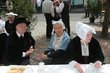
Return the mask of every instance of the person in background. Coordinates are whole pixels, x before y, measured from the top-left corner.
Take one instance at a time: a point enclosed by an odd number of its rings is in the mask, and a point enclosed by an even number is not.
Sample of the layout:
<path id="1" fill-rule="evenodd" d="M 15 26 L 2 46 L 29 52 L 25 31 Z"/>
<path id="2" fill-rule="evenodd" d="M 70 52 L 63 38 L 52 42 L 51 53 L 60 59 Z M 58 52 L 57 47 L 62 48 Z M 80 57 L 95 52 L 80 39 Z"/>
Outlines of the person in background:
<path id="1" fill-rule="evenodd" d="M 76 25 L 76 30 L 77 36 L 71 40 L 67 48 L 67 55 L 68 63 L 73 67 L 77 68 L 77 69 L 80 73 L 84 73 L 84 71 L 81 65 L 81 64 L 85 64 L 94 63 L 94 67 L 99 69 L 103 63 L 104 61 L 104 56 L 102 52 L 101 47 L 99 43 L 93 36 L 93 34 L 96 34 L 95 30 L 91 27 L 81 22 L 78 22 Z"/>
<path id="2" fill-rule="evenodd" d="M 61 18 L 64 24 L 69 35 L 70 35 L 70 23 L 69 10 L 70 9 L 69 5 L 67 1 L 61 0 L 61 4 L 60 2 L 59 6 L 56 6 L 56 12 L 61 14 Z"/>
<path id="3" fill-rule="evenodd" d="M 1 54 L 2 57 L 0 58 L 3 58 L 3 55 L 4 53 L 6 40 L 8 35 L 13 33 L 14 32 L 15 32 L 14 17 L 18 15 L 12 12 L 6 14 L 8 17 L 8 19 L 5 23 L 2 19 L 1 22 L 2 22 L 1 26 L 2 26 L 1 30 L 0 34 L 1 32 L 0 37 L 0 48 L 2 53 Z"/>
<path id="4" fill-rule="evenodd" d="M 2 39 L 6 37 L 4 36 L 5 30 L 5 21 L 1 19 L 1 16 L 0 18 L 0 64 L 3 64 L 3 58 L 4 50 L 5 44 L 4 46 L 5 42 L 4 44 L 5 39 Z"/>
<path id="5" fill-rule="evenodd" d="M 58 0 L 54 0 L 53 2 L 54 8 L 54 15 L 53 20 L 57 21 L 60 20 L 61 17 L 59 12 L 58 14 L 56 11 L 56 6 L 60 6 L 58 5 L 60 4 Z"/>
<path id="6" fill-rule="evenodd" d="M 87 2 L 84 6 L 85 10 L 85 18 L 89 17 L 89 16 L 90 12 L 89 14 L 90 6 L 90 2 L 91 1 L 87 0 Z"/>
<path id="7" fill-rule="evenodd" d="M 4 32 L 5 26 L 5 21 L 1 19 L 1 16 L 0 19 L 0 34 Z"/>
<path id="8" fill-rule="evenodd" d="M 46 27 L 46 36 L 49 40 L 51 38 L 52 28 L 53 30 L 52 20 L 54 16 L 54 11 L 53 2 L 50 0 L 44 0 L 42 4 L 42 12 L 44 13 L 46 21 L 47 26 Z"/>
<path id="9" fill-rule="evenodd" d="M 44 61 L 46 65 L 47 64 L 65 64 L 65 60 L 66 56 L 65 58 L 65 52 L 68 45 L 70 41 L 70 38 L 68 34 L 67 35 L 67 31 L 66 33 L 64 29 L 66 28 L 65 27 L 62 21 L 60 20 L 58 21 L 53 22 L 53 35 L 52 35 L 50 43 L 48 47 L 45 51 L 45 52 L 38 55 L 38 57 L 40 61 Z"/>
<path id="10" fill-rule="evenodd" d="M 41 13 L 42 11 L 42 0 L 36 0 L 36 7 L 37 13 Z"/>
<path id="11" fill-rule="evenodd" d="M 15 23 L 14 25 L 15 16 L 16 16 L 18 15 L 12 12 L 11 12 L 6 14 L 8 18 L 8 19 L 5 23 L 5 27 L 7 34 L 8 35 L 13 33 L 14 31 L 15 33 Z"/>
<path id="12" fill-rule="evenodd" d="M 35 41 L 31 35 L 27 32 L 27 26 L 31 23 L 29 22 L 23 17 L 20 17 L 16 19 L 14 23 L 16 26 L 16 32 L 13 33 L 8 36 L 6 42 L 6 46 L 4 56 L 4 65 L 26 65 L 30 64 L 30 56 L 34 50 Z"/>
<path id="13" fill-rule="evenodd" d="M 13 4 L 11 0 L 6 0 L 6 4 L 8 12 L 11 12 L 13 9 Z"/>

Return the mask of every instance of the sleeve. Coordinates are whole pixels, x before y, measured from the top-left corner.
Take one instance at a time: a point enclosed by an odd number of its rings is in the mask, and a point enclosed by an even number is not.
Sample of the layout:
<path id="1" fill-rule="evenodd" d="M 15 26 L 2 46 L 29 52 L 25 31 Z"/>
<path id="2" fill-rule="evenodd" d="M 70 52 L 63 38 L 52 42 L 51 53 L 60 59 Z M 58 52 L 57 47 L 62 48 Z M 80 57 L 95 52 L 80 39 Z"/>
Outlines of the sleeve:
<path id="1" fill-rule="evenodd" d="M 53 48 L 53 45 L 55 33 L 53 35 L 52 33 L 51 39 L 49 43 L 48 49 L 49 48 Z"/>
<path id="2" fill-rule="evenodd" d="M 67 47 L 70 42 L 70 38 L 68 37 L 64 37 L 64 39 L 63 39 L 61 44 L 59 48 L 60 49 L 66 51 Z"/>
<path id="3" fill-rule="evenodd" d="M 7 26 L 8 22 L 6 20 L 5 25 L 5 29 L 7 33 L 9 33 L 7 29 L 8 29 Z"/>
<path id="4" fill-rule="evenodd" d="M 74 56 L 76 56 L 74 55 L 75 54 L 74 52 L 75 52 L 75 50 L 76 49 L 74 45 L 75 45 L 75 38 L 71 39 L 70 43 L 68 45 L 66 50 L 67 63 L 69 63 L 71 61 L 74 60 Z M 75 49 L 74 48 L 75 48 Z"/>
<path id="5" fill-rule="evenodd" d="M 60 3 L 59 7 L 56 7 L 56 11 L 57 13 L 61 13 L 64 7 L 64 3 L 62 3 L 64 2 Z"/>
<path id="6" fill-rule="evenodd" d="M 69 65 L 72 67 L 74 67 L 77 62 L 73 60 L 70 62 L 69 61 Z"/>
<path id="7" fill-rule="evenodd" d="M 29 37 L 28 37 L 30 41 L 30 46 L 33 46 L 34 49 L 35 46 L 35 41 L 33 37 L 31 35 L 31 33 L 30 35 L 27 31 L 27 33 Z"/>
<path id="8" fill-rule="evenodd" d="M 4 21 L 0 19 L 0 30 L 5 28 L 5 21 Z"/>
<path id="9" fill-rule="evenodd" d="M 42 11 L 44 14 L 44 1 L 42 4 Z"/>
<path id="10" fill-rule="evenodd" d="M 64 55 L 65 53 L 65 51 L 64 51 L 60 49 L 56 51 L 51 51 L 51 52 L 47 54 L 48 58 L 57 58 Z"/>
<path id="11" fill-rule="evenodd" d="M 104 60 L 104 56 L 100 45 L 98 41 L 96 39 L 94 43 L 96 48 L 95 51 L 96 51 L 95 56 L 96 62 L 98 60 L 102 62 L 103 64 Z M 97 45 L 97 46 L 96 47 L 96 45 Z"/>
<path id="12" fill-rule="evenodd" d="M 46 55 L 50 53 L 51 52 L 55 51 L 55 50 L 51 48 L 47 48 L 44 53 Z"/>
<path id="13" fill-rule="evenodd" d="M 53 34 L 49 43 L 49 45 L 47 49 L 45 50 L 44 54 L 47 54 L 45 55 L 49 54 L 51 54 L 49 53 L 55 51 L 53 47 L 53 43 L 55 34 Z"/>
<path id="14" fill-rule="evenodd" d="M 54 17 L 54 9 L 53 2 L 50 7 L 52 17 Z"/>

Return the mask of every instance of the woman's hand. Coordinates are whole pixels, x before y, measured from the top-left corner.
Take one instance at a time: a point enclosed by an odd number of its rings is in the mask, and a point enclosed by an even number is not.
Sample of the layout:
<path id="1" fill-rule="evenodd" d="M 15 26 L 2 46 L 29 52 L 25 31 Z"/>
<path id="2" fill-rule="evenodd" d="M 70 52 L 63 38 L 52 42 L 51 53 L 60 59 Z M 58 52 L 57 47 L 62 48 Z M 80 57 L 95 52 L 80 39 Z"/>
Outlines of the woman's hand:
<path id="1" fill-rule="evenodd" d="M 95 68 L 99 68 L 97 69 L 101 68 L 102 64 L 100 61 L 96 61 L 94 64 Z"/>
<path id="2" fill-rule="evenodd" d="M 43 61 L 47 59 L 47 55 L 46 55 L 42 53 L 39 53 L 41 54 L 37 54 L 39 55 L 37 56 L 39 61 Z"/>
<path id="3" fill-rule="evenodd" d="M 77 63 L 76 63 L 74 67 L 80 72 L 78 73 L 85 73 L 85 72 L 82 67 L 81 64 Z"/>

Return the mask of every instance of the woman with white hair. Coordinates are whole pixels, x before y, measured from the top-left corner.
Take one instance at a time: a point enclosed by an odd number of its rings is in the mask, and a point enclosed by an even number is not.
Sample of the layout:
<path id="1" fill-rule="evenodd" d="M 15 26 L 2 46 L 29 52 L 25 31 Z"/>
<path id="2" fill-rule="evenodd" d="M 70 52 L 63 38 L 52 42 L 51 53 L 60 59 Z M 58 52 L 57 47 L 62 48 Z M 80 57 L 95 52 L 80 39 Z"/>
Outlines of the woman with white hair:
<path id="1" fill-rule="evenodd" d="M 65 57 L 65 52 L 68 45 L 70 41 L 70 38 L 67 32 L 64 31 L 65 28 L 63 22 L 60 20 L 58 21 L 53 22 L 53 35 L 52 35 L 50 43 L 48 47 L 44 53 L 43 55 L 43 53 L 39 54 L 39 58 L 40 60 L 45 62 L 45 64 L 64 64 L 65 62 L 64 58 L 65 59 L 64 55 Z"/>
<path id="2" fill-rule="evenodd" d="M 76 30 L 77 36 L 71 40 L 67 48 L 67 52 L 68 62 L 70 62 L 69 64 L 73 67 L 77 68 L 77 69 L 80 73 L 84 73 L 84 71 L 81 65 L 82 64 L 86 64 L 93 63 L 95 68 L 100 68 L 102 64 L 104 61 L 104 56 L 102 52 L 101 47 L 99 43 L 93 36 L 93 34 L 96 34 L 95 30 L 91 27 L 81 22 L 78 22 L 76 25 Z"/>

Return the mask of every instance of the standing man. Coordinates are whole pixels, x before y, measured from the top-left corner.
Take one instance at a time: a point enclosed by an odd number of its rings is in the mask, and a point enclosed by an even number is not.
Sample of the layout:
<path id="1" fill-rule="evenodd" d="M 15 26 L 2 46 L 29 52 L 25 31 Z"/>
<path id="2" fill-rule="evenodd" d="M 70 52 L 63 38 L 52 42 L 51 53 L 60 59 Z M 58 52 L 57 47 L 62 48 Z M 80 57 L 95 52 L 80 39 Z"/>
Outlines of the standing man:
<path id="1" fill-rule="evenodd" d="M 27 32 L 27 26 L 31 23 L 25 20 L 27 19 L 21 17 L 19 19 L 18 17 L 15 21 L 16 28 L 16 32 L 13 33 L 8 36 L 6 42 L 6 47 L 4 57 L 4 65 L 26 65 L 30 64 L 30 54 L 32 53 L 34 49 L 35 41 L 32 36 L 28 33 Z"/>
<path id="2" fill-rule="evenodd" d="M 57 13 L 60 13 L 61 14 L 61 18 L 64 23 L 68 33 L 70 36 L 70 24 L 69 11 L 70 7 L 67 1 L 61 0 L 61 2 L 59 6 L 57 7 L 56 8 Z"/>
<path id="3" fill-rule="evenodd" d="M 42 10 L 45 16 L 47 26 L 46 29 L 46 37 L 50 39 L 51 38 L 52 28 L 53 30 L 52 20 L 54 16 L 54 11 L 53 2 L 50 0 L 45 0 L 44 2 L 43 0 L 42 6 Z"/>

